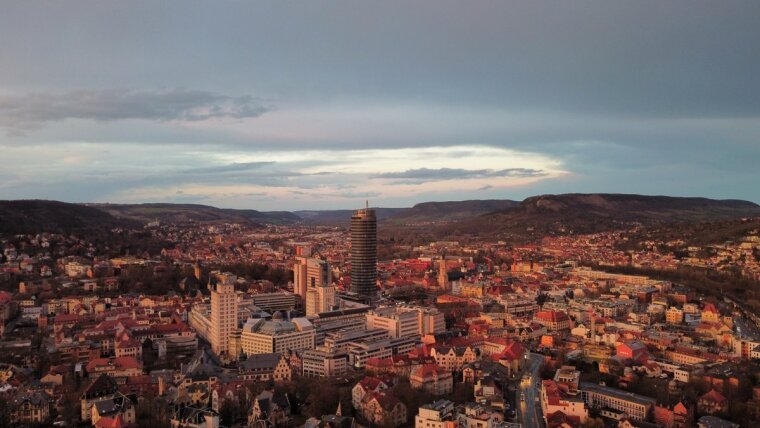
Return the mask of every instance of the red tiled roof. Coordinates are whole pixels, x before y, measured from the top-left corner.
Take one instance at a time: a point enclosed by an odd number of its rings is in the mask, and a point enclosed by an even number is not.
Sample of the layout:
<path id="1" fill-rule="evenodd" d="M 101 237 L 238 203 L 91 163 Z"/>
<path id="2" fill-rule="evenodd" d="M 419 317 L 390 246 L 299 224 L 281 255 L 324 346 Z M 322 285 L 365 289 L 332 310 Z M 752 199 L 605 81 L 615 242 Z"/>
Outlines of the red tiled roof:
<path id="1" fill-rule="evenodd" d="M 727 400 L 725 396 L 724 396 L 716 390 L 713 389 L 703 395 L 698 399 L 701 401 L 705 401 L 712 402 L 720 404 L 724 404 Z"/>
<path id="2" fill-rule="evenodd" d="M 102 417 L 93 425 L 97 428 L 122 428 L 127 426 L 122 419 L 121 415 L 117 415 L 116 417 Z"/>
<path id="3" fill-rule="evenodd" d="M 442 375 L 441 370 L 437 364 L 423 364 L 416 367 L 412 372 L 411 377 L 415 377 L 425 379 L 425 378 L 436 377 Z"/>
<path id="4" fill-rule="evenodd" d="M 393 361 L 389 358 L 381 358 L 373 357 L 367 359 L 365 365 L 369 367 L 380 368 L 387 368 L 393 366 Z"/>
<path id="5" fill-rule="evenodd" d="M 91 360 L 87 365 L 87 372 L 93 372 L 95 368 L 103 366 L 112 365 L 118 370 L 135 369 L 141 369 L 141 363 L 133 357 L 125 356 L 124 357 L 106 358 L 100 358 Z"/>
<path id="6" fill-rule="evenodd" d="M 543 310 L 545 311 L 540 311 L 536 314 L 535 318 L 542 321 L 553 322 L 561 322 L 569 320 L 569 319 L 566 313 L 560 311 L 548 310 Z"/>
<path id="7" fill-rule="evenodd" d="M 703 312 L 719 313 L 718 312 L 718 311 L 714 305 L 715 304 L 709 303 L 705 303 L 703 310 Z"/>
<path id="8" fill-rule="evenodd" d="M 376 377 L 366 376 L 359 383 L 365 391 L 374 391 L 378 389 L 384 382 L 380 379 Z"/>
<path id="9" fill-rule="evenodd" d="M 0 303 L 7 303 L 12 301 L 12 295 L 6 292 L 0 292 Z"/>

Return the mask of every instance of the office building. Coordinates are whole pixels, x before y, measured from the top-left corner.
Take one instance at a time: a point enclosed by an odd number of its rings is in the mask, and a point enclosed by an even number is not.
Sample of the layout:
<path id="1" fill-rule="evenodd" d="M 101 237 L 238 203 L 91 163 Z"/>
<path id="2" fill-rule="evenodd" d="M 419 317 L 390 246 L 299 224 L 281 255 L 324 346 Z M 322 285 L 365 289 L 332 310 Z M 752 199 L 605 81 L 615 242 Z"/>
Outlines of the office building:
<path id="1" fill-rule="evenodd" d="M 417 314 L 413 311 L 401 311 L 394 307 L 383 307 L 368 312 L 366 317 L 368 329 L 382 329 L 388 332 L 389 337 L 396 338 L 402 337 L 419 336 L 420 332 Z"/>
<path id="2" fill-rule="evenodd" d="M 312 350 L 306 350 L 301 353 L 302 365 L 302 372 L 304 376 L 311 377 L 329 377 L 342 376 L 347 373 L 348 365 L 348 354 L 344 352 L 332 350 L 325 347 L 319 347 Z"/>
<path id="3" fill-rule="evenodd" d="M 293 293 L 301 297 L 305 302 L 306 296 L 308 279 L 307 281 L 307 258 L 303 257 L 297 257 L 292 269 L 293 271 Z"/>
<path id="4" fill-rule="evenodd" d="M 247 355 L 270 353 L 283 353 L 289 350 L 296 351 L 315 348 L 315 331 L 311 323 L 305 318 L 296 318 L 290 321 L 275 317 L 270 321 L 262 319 L 248 319 L 243 328 L 241 334 L 241 351 Z"/>
<path id="5" fill-rule="evenodd" d="M 288 292 L 283 291 L 279 292 L 261 293 L 251 295 L 251 303 L 257 307 L 263 310 L 272 312 L 277 311 L 289 311 L 295 309 L 297 305 L 297 299 L 295 294 Z"/>
<path id="6" fill-rule="evenodd" d="M 330 311 L 334 308 L 336 299 L 335 294 L 335 287 L 331 285 L 308 289 L 306 297 L 306 316 L 313 316 L 321 313 Z"/>
<path id="7" fill-rule="evenodd" d="M 328 349 L 338 352 L 343 352 L 348 351 L 352 342 L 366 341 L 387 339 L 388 335 L 387 331 L 382 329 L 370 329 L 368 330 L 344 330 L 328 333 L 324 340 L 324 346 Z"/>
<path id="8" fill-rule="evenodd" d="M 362 331 L 366 329 L 366 324 L 365 315 L 369 308 L 367 305 L 356 305 L 359 307 L 348 307 L 327 312 L 322 312 L 314 316 L 309 318 L 313 325 L 316 331 L 316 345 L 323 345 L 327 334 L 339 331 Z"/>
<path id="9" fill-rule="evenodd" d="M 648 397 L 625 391 L 588 382 L 581 382 L 580 388 L 582 397 L 586 404 L 591 407 L 597 409 L 608 408 L 626 413 L 632 419 L 638 421 L 645 421 L 653 410 L 656 403 L 654 398 Z"/>
<path id="10" fill-rule="evenodd" d="M 366 208 L 354 211 L 351 220 L 351 290 L 355 293 L 370 300 L 377 295 L 376 281 L 377 277 L 377 249 L 376 245 L 377 227 L 375 209 Z"/>
<path id="11" fill-rule="evenodd" d="M 237 278 L 233 275 L 229 274 L 221 274 L 218 272 L 211 272 L 216 282 L 211 287 L 210 333 L 209 338 L 213 353 L 219 356 L 228 354 L 229 338 L 237 328 L 237 299 L 234 284 Z"/>
<path id="12" fill-rule="evenodd" d="M 363 368 L 368 358 L 388 358 L 397 355 L 405 355 L 414 350 L 420 342 L 419 337 L 412 337 L 410 338 L 386 339 L 380 339 L 352 342 L 348 344 L 349 363 L 358 369 Z"/>
<path id="13" fill-rule="evenodd" d="M 307 316 L 313 316 L 323 312 L 332 311 L 336 303 L 335 287 L 332 284 L 332 280 L 330 266 L 326 261 L 315 258 L 302 259 L 302 264 L 297 265 L 298 269 L 294 269 L 294 275 L 298 273 L 297 281 L 294 282 L 300 292 L 305 281 L 305 293 L 304 298 Z M 305 278 L 300 276 L 305 272 Z"/>
<path id="14" fill-rule="evenodd" d="M 420 336 L 445 332 L 445 321 L 444 314 L 435 308 L 427 308 L 411 306 L 391 307 L 378 308 L 370 311 L 366 314 L 367 326 L 368 329 L 383 329 L 387 331 L 390 337 L 394 338 L 416 336 Z"/>

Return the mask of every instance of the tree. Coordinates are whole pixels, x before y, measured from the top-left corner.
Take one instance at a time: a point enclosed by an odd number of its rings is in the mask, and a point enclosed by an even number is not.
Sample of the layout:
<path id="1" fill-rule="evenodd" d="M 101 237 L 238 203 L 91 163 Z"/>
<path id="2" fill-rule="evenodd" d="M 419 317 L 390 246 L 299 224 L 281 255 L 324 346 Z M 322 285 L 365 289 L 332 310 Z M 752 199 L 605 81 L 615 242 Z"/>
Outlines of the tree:
<path id="1" fill-rule="evenodd" d="M 225 426 L 231 426 L 238 421 L 239 416 L 241 412 L 237 400 L 225 399 L 222 404 L 219 410 L 220 420 L 221 418 L 221 424 Z"/>
<path id="2" fill-rule="evenodd" d="M 324 415 L 333 413 L 337 407 L 339 400 L 339 390 L 333 385 L 325 383 L 318 388 L 313 388 L 307 399 L 308 404 L 307 411 L 310 416 L 313 416 L 318 418 Z"/>
<path id="3" fill-rule="evenodd" d="M 548 299 L 548 296 L 542 293 L 536 297 L 536 302 L 540 308 L 541 308 Z"/>
<path id="4" fill-rule="evenodd" d="M 152 395 L 139 398 L 136 408 L 136 413 L 137 425 L 141 427 L 154 428 L 164 427 L 169 425 L 169 420 L 166 414 L 166 408 L 161 402 L 156 400 Z"/>
<path id="5" fill-rule="evenodd" d="M 392 388 L 392 395 L 405 404 L 408 410 L 407 413 L 407 422 L 413 421 L 416 414 L 415 410 L 423 405 L 434 401 L 436 397 L 424 390 L 412 388 L 408 380 L 404 379 L 399 379 L 398 383 Z"/>
<path id="6" fill-rule="evenodd" d="M 153 341 L 149 338 L 143 342 L 142 349 L 142 356 L 143 364 L 148 372 L 153 366 L 158 358 L 158 353 L 153 347 Z"/>
<path id="7" fill-rule="evenodd" d="M 605 425 L 603 419 L 599 418 L 588 418 L 582 425 L 583 428 L 605 428 Z"/>
<path id="8" fill-rule="evenodd" d="M 11 412 L 9 404 L 5 398 L 0 397 L 0 426 L 4 427 L 6 426 L 10 426 Z"/>

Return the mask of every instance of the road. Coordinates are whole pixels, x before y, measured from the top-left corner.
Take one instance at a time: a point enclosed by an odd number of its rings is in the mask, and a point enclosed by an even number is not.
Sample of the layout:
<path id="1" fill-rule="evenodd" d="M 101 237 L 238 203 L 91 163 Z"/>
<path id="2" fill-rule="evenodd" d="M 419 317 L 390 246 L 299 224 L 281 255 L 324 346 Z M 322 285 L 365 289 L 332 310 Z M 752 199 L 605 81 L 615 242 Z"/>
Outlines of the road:
<path id="1" fill-rule="evenodd" d="M 543 355 L 531 353 L 527 364 L 524 373 L 531 376 L 530 381 L 524 381 L 520 382 L 516 394 L 516 414 L 517 418 L 522 424 L 524 428 L 544 428 L 543 419 L 539 404 L 536 399 L 540 397 L 540 390 L 536 385 L 540 378 L 540 372 L 543 361 Z M 520 400 L 520 395 L 524 393 L 525 401 Z"/>

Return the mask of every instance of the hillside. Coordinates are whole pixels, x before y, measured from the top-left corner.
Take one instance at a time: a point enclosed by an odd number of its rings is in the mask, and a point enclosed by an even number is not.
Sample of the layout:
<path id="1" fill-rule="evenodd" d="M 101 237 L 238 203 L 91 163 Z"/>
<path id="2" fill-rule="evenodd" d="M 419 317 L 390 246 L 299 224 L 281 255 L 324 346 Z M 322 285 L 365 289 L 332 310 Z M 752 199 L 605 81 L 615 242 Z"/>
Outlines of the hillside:
<path id="1" fill-rule="evenodd" d="M 375 208 L 378 221 L 394 225 L 419 224 L 447 222 L 464 219 L 483 214 L 516 206 L 519 202 L 508 200 L 468 200 L 462 201 L 428 202 L 419 203 L 409 208 Z M 306 223 L 313 224 L 336 225 L 349 225 L 352 210 L 311 210 L 293 212 Z"/>
<path id="2" fill-rule="evenodd" d="M 129 225 L 133 222 L 118 219 L 106 212 L 92 207 L 76 204 L 44 200 L 16 200 L 12 201 L 0 201 L 0 234 L 15 234 L 44 232 L 59 233 L 93 232 L 106 230 L 120 226 Z"/>
<path id="3" fill-rule="evenodd" d="M 536 239 L 547 235 L 596 232 L 629 227 L 634 224 L 642 224 L 647 226 L 696 224 L 749 217 L 760 216 L 760 206 L 748 201 L 613 194 L 562 194 L 530 197 L 521 202 L 506 200 L 479 200 L 419 203 L 410 208 L 376 208 L 378 219 L 384 232 L 401 236 L 413 229 L 430 237 L 451 237 L 464 238 L 482 236 L 524 240 Z M 0 233 L 20 233 L 44 231 L 67 231 L 106 230 L 117 226 L 138 225 L 157 220 L 163 223 L 202 222 L 249 222 L 253 224 L 318 224 L 348 227 L 352 210 L 277 211 L 267 212 L 254 210 L 224 209 L 198 204 L 73 204 L 54 201 L 25 200 L 21 201 L 0 201 Z M 694 235 L 710 234 L 710 226 L 702 225 Z"/>
<path id="4" fill-rule="evenodd" d="M 262 212 L 255 210 L 222 209 L 206 205 L 194 204 L 147 203 L 149 204 L 90 204 L 89 206 L 102 210 L 116 217 L 139 221 L 144 223 L 157 220 L 163 223 L 180 223 L 189 221 L 200 222 L 241 222 L 250 221 L 256 223 L 291 223 L 299 220 L 298 217 L 288 212 Z"/>
<path id="5" fill-rule="evenodd" d="M 760 216 L 760 206 L 751 202 L 738 200 L 715 200 L 704 198 L 690 198 L 613 194 L 564 194 L 560 195 L 544 195 L 527 198 L 515 207 L 486 214 L 458 222 L 448 226 L 447 234 L 494 234 L 504 238 L 524 238 L 535 239 L 545 235 L 593 233 L 627 227 L 636 224 L 652 225 L 682 222 L 702 222 L 744 217 Z"/>
<path id="6" fill-rule="evenodd" d="M 304 223 L 316 225 L 347 226 L 350 224 L 350 220 L 353 210 L 343 209 L 345 210 L 302 210 L 292 212 Z M 409 208 L 375 208 L 378 221 L 381 221 L 398 214 Z"/>
<path id="7" fill-rule="evenodd" d="M 704 222 L 681 222 L 660 227 L 650 227 L 628 235 L 628 241 L 620 248 L 629 249 L 637 248 L 643 241 L 669 241 L 680 240 L 684 242 L 683 247 L 722 244 L 728 241 L 738 241 L 749 235 L 756 235 L 760 229 L 760 217 L 749 218 L 744 217 Z"/>
<path id="8" fill-rule="evenodd" d="M 417 224 L 447 222 L 466 219 L 488 213 L 512 208 L 519 205 L 519 202 L 510 200 L 467 200 L 465 201 L 427 202 L 417 204 L 410 208 L 399 212 L 389 217 L 388 221 L 393 223 L 402 224 Z"/>

